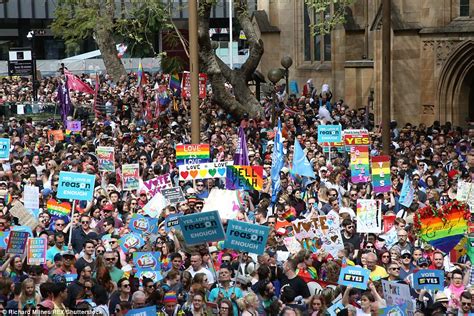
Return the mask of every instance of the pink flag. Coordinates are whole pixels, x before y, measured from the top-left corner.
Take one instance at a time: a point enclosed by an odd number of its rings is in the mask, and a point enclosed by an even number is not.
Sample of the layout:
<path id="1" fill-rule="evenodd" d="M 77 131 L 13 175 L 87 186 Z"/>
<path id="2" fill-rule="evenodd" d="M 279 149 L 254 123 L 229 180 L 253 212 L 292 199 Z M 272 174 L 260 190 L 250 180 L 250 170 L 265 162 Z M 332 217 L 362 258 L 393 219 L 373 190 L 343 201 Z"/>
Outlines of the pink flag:
<path id="1" fill-rule="evenodd" d="M 95 94 L 95 92 L 90 86 L 83 82 L 76 76 L 67 70 L 64 70 L 64 73 L 67 78 L 68 85 L 69 89 L 86 93 L 93 95 Z"/>

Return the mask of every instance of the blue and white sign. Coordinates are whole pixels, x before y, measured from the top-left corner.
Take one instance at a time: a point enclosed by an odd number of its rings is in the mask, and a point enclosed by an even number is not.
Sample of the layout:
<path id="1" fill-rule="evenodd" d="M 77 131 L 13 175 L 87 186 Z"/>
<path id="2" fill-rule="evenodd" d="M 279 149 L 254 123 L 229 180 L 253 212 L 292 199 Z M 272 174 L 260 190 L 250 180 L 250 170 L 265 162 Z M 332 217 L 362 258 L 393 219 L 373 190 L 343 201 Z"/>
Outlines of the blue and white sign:
<path id="1" fill-rule="evenodd" d="M 225 248 L 233 249 L 239 251 L 253 253 L 259 255 L 263 254 L 264 252 L 268 237 L 269 231 L 269 227 L 265 226 L 247 223 L 235 220 L 229 220 L 226 233 Z"/>
<path id="2" fill-rule="evenodd" d="M 185 241 L 187 245 L 192 245 L 215 241 L 225 240 L 225 234 L 218 211 L 211 211 L 209 212 L 199 213 L 182 216 L 179 219 L 179 223 Z"/>
<path id="3" fill-rule="evenodd" d="M 66 281 L 67 286 L 68 285 L 72 283 L 73 281 L 77 279 L 78 275 L 76 274 L 65 274 L 63 275 Z"/>
<path id="4" fill-rule="evenodd" d="M 164 227 L 166 232 L 170 232 L 173 227 L 179 226 L 179 217 L 183 216 L 181 215 L 183 214 L 171 214 L 167 216 L 165 220 Z"/>
<path id="5" fill-rule="evenodd" d="M 157 312 L 156 307 L 155 305 L 152 306 L 135 309 L 128 310 L 128 311 L 126 314 L 126 316 L 156 316 Z"/>
<path id="6" fill-rule="evenodd" d="M 81 173 L 67 172 L 60 172 L 59 178 L 59 182 L 57 192 L 57 197 L 60 199 L 78 200 L 85 201 L 90 201 L 93 199 L 93 195 L 95 183 L 95 175 L 85 174 Z"/>
<path id="7" fill-rule="evenodd" d="M 328 308 L 327 307 L 327 312 L 328 312 L 330 316 L 338 316 L 336 315 L 346 307 L 343 305 L 341 299 L 333 304 Z"/>
<path id="8" fill-rule="evenodd" d="M 432 290 L 444 290 L 444 280 L 445 278 L 443 270 L 433 270 L 423 269 L 418 271 L 414 275 L 413 279 L 414 283 L 414 289 L 421 290 L 421 289 Z"/>
<path id="9" fill-rule="evenodd" d="M 128 251 L 132 248 L 140 249 L 145 243 L 144 239 L 139 235 L 135 233 L 130 233 L 121 237 L 118 242 L 119 242 L 119 246 L 120 246 L 124 253 L 128 253 Z"/>
<path id="10" fill-rule="evenodd" d="M 341 125 L 319 125 L 318 128 L 318 143 L 322 143 L 327 142 L 331 143 L 338 142 L 342 142 L 342 129 Z"/>
<path id="11" fill-rule="evenodd" d="M 356 266 L 347 266 L 341 269 L 339 277 L 338 284 L 346 286 L 352 286 L 352 287 L 364 290 L 367 289 L 367 284 L 369 280 L 370 270 Z"/>
<path id="12" fill-rule="evenodd" d="M 130 220 L 129 226 L 130 230 L 139 234 L 157 234 L 158 230 L 158 219 L 154 218 L 147 217 L 137 214 L 133 214 Z"/>
<path id="13" fill-rule="evenodd" d="M 133 262 L 137 270 L 138 269 L 144 271 L 150 271 L 161 270 L 161 264 L 160 259 L 161 253 L 159 252 L 134 252 L 133 255 Z"/>
<path id="14" fill-rule="evenodd" d="M 380 316 L 406 316 L 408 315 L 407 308 L 407 304 L 405 303 L 402 304 L 393 306 L 388 306 L 384 308 L 379 309 L 378 314 Z"/>
<path id="15" fill-rule="evenodd" d="M 7 160 L 9 159 L 10 147 L 10 139 L 8 138 L 0 138 L 0 160 Z"/>

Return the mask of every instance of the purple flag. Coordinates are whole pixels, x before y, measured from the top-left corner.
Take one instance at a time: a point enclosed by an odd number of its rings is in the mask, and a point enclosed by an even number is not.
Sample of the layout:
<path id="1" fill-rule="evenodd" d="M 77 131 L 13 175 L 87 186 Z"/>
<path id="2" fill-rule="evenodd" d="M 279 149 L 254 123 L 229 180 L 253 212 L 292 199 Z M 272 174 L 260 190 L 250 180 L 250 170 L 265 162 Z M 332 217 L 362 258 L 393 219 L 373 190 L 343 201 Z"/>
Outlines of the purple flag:
<path id="1" fill-rule="evenodd" d="M 246 166 L 250 165 L 249 159 L 248 156 L 248 152 L 245 135 L 244 131 L 242 127 L 239 128 L 239 133 L 238 146 L 234 155 L 234 165 L 242 165 Z"/>
<path id="2" fill-rule="evenodd" d="M 59 100 L 61 118 L 65 126 L 66 126 L 67 118 L 72 109 L 72 103 L 69 94 L 67 82 L 64 85 L 64 87 L 61 83 L 58 87 L 58 102 Z"/>

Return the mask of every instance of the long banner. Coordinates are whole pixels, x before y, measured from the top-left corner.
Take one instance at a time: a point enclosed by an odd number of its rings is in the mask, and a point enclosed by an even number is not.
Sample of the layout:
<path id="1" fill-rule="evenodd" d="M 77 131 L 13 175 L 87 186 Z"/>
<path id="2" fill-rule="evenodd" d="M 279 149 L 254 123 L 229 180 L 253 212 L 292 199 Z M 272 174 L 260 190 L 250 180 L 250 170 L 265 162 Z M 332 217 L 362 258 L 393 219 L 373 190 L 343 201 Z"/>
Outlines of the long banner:
<path id="1" fill-rule="evenodd" d="M 193 164 L 183 165 L 179 166 L 179 180 L 192 180 L 214 178 L 225 178 L 227 173 L 227 166 L 234 163 L 230 161 L 228 162 L 216 162 L 200 164 Z"/>
<path id="2" fill-rule="evenodd" d="M 389 192 L 391 188 L 390 165 L 390 156 L 376 156 L 372 158 L 372 180 L 373 188 L 375 193 L 380 193 Z"/>
<path id="3" fill-rule="evenodd" d="M 351 183 L 364 183 L 368 182 L 370 174 L 369 163 L 369 146 L 355 146 L 351 148 L 350 154 L 351 158 L 350 162 L 351 176 Z"/>

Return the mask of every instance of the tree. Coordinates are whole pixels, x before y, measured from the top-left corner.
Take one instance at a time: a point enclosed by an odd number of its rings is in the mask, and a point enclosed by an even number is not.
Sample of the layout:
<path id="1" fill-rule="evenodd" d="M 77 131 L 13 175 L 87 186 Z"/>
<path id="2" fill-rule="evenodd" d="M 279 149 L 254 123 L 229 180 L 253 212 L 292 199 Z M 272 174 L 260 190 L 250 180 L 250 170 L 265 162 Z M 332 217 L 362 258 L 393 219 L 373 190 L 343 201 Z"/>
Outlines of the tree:
<path id="1" fill-rule="evenodd" d="M 338 25 L 342 24 L 346 22 L 346 9 L 356 1 L 354 0 L 305 0 L 305 4 L 316 13 L 324 14 L 324 18 L 320 19 L 316 23 L 312 23 L 310 26 L 312 30 L 313 35 L 323 35 L 328 34 Z M 332 11 L 331 9 L 331 5 L 333 5 Z"/>

